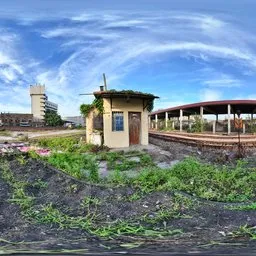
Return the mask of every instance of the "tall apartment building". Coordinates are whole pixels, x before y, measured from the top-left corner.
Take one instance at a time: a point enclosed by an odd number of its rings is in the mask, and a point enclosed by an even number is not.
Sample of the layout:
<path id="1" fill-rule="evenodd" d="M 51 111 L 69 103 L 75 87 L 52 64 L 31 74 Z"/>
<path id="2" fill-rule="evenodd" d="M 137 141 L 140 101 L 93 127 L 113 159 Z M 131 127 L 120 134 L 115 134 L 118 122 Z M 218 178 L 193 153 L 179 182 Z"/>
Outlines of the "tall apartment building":
<path id="1" fill-rule="evenodd" d="M 45 113 L 47 110 L 51 110 L 55 112 L 59 111 L 58 110 L 58 105 L 50 101 L 48 101 L 48 98 L 46 94 L 45 93 L 45 85 L 32 85 L 30 86 L 31 106 L 31 111 L 34 117 L 35 118 L 40 119 L 44 119 Z"/>

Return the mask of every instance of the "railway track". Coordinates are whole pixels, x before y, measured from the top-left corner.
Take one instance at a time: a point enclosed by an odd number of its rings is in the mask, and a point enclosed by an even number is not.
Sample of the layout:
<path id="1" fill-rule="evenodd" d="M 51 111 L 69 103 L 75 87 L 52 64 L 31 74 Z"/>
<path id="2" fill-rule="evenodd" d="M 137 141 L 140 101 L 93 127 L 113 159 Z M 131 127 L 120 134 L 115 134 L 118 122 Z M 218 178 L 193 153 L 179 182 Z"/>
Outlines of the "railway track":
<path id="1" fill-rule="evenodd" d="M 222 135 L 200 134 L 191 134 L 172 132 L 166 132 L 152 131 L 153 130 L 149 131 L 149 137 L 154 138 L 161 139 L 159 140 L 178 142 L 199 147 L 205 147 L 224 148 L 228 148 L 237 147 L 238 145 L 238 137 L 233 135 L 229 136 L 230 135 Z M 241 146 L 244 147 L 255 147 L 256 145 L 256 136 L 254 135 L 241 135 L 240 142 L 241 140 Z"/>

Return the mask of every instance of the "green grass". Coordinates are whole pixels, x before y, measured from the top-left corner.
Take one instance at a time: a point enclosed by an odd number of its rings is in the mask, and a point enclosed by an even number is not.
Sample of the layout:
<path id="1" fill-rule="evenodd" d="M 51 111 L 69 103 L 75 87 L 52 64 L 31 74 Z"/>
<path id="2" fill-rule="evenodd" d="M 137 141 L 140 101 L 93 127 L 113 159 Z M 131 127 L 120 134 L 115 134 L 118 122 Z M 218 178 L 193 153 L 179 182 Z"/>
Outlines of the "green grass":
<path id="1" fill-rule="evenodd" d="M 196 196 L 209 200 L 232 202 L 241 202 L 255 199 L 256 197 L 256 168 L 247 168 L 245 162 L 240 160 L 236 165 L 231 167 L 208 164 L 199 162 L 197 159 L 189 157 L 169 169 L 163 169 L 156 167 L 149 155 L 142 153 L 139 156 L 139 162 L 130 160 L 130 157 L 127 158 L 126 154 L 122 152 L 110 152 L 82 154 L 75 152 L 53 153 L 50 157 L 45 158 L 50 164 L 79 179 L 95 182 L 103 182 L 114 185 L 125 186 L 131 186 L 143 192 L 141 193 L 148 193 L 154 191 L 183 191 Z M 111 173 L 104 180 L 100 180 L 98 169 L 98 161 L 107 161 L 108 169 Z M 136 174 L 133 177 L 128 175 L 131 170 Z"/>
<path id="2" fill-rule="evenodd" d="M 131 186 L 142 191 L 142 193 L 148 193 L 152 191 L 183 191 L 188 193 L 205 199 L 212 200 L 230 202 L 241 202 L 251 200 L 256 198 L 256 189 L 254 185 L 256 182 L 256 168 L 247 168 L 245 162 L 240 160 L 236 165 L 231 167 L 201 163 L 196 159 L 190 157 L 168 169 L 159 169 L 153 162 L 149 154 L 138 152 L 97 152 L 88 154 L 89 151 L 93 151 L 92 145 L 82 144 L 77 139 L 71 138 L 56 138 L 54 139 L 45 139 L 40 141 L 41 146 L 49 147 L 55 150 L 62 150 L 63 153 L 53 153 L 50 157 L 45 158 L 50 164 L 79 179 L 95 182 L 106 182 L 113 185 L 126 186 Z M 97 163 L 101 161 L 106 161 L 110 175 L 103 180 L 100 180 Z M 137 156 L 139 161 L 134 161 L 131 157 Z M 133 175 L 129 175 L 129 171 L 133 171 Z M 87 154 L 81 154 L 84 150 Z M 20 159 L 21 163 L 24 160 Z"/>
<path id="3" fill-rule="evenodd" d="M 236 206 L 232 206 L 226 207 L 227 209 L 234 210 L 248 211 L 249 210 L 256 210 L 256 204 L 254 201 L 254 203 L 243 205 Z"/>
<path id="4" fill-rule="evenodd" d="M 127 197 L 126 196 L 126 200 L 131 201 L 129 202 L 136 201 L 142 198 L 143 194 L 142 193 L 137 191 L 138 192 L 135 192 L 131 195 Z"/>
<path id="5" fill-rule="evenodd" d="M 138 169 L 144 167 L 149 166 L 154 164 L 151 158 L 148 154 L 137 151 L 129 152 L 125 153 L 121 151 L 122 152 L 107 152 L 99 153 L 96 158 L 100 161 L 107 161 L 108 168 L 111 170 L 116 170 L 117 168 L 120 172 L 125 171 L 133 169 Z M 137 161 L 131 160 L 131 157 L 138 157 L 139 161 Z"/>
<path id="6" fill-rule="evenodd" d="M 157 237 L 178 235 L 182 233 L 181 229 L 172 230 L 155 227 L 144 226 L 136 221 L 130 220 L 129 221 L 119 220 L 113 222 L 103 223 L 98 222 L 98 215 L 97 209 L 90 210 L 90 206 L 92 205 L 96 206 L 102 204 L 97 198 L 89 197 L 84 198 L 82 203 L 88 210 L 86 215 L 73 217 L 62 212 L 58 209 L 54 207 L 51 203 L 34 207 L 34 199 L 26 194 L 25 189 L 28 184 L 27 183 L 16 180 L 12 172 L 6 163 L 1 163 L 1 173 L 6 182 L 12 187 L 13 191 L 12 197 L 9 201 L 18 205 L 21 207 L 22 215 L 29 220 L 36 223 L 56 225 L 58 227 L 62 229 L 81 229 L 86 231 L 93 235 L 105 238 L 109 238 L 127 235 L 131 235 L 147 237 Z"/>
<path id="7" fill-rule="evenodd" d="M 26 195 L 25 189 L 28 184 L 27 182 L 19 181 L 16 180 L 12 172 L 11 172 L 7 163 L 1 161 L 1 170 L 2 176 L 9 185 L 13 187 L 13 191 L 12 198 L 8 200 L 8 201 L 16 204 L 20 206 L 23 211 L 25 211 L 30 208 L 33 204 L 33 202 L 34 198 L 30 196 Z"/>
<path id="8" fill-rule="evenodd" d="M 145 168 L 137 174 L 138 176 L 131 178 L 120 174 L 118 178 L 114 180 L 114 181 L 124 185 L 129 185 L 139 189 L 143 192 L 160 191 L 183 191 L 196 196 L 206 199 L 219 201 L 234 202 L 246 201 L 255 198 L 256 170 L 255 168 L 246 168 L 244 162 L 238 161 L 236 166 L 229 168 L 225 166 L 218 166 L 201 163 L 193 158 L 188 158 L 169 169 L 162 169 L 154 167 Z"/>
<path id="9" fill-rule="evenodd" d="M 245 225 L 238 227 L 240 228 L 232 232 L 232 236 L 235 237 L 247 237 L 253 240 L 256 240 L 256 226 L 252 227 L 251 227 L 246 224 Z"/>
<path id="10" fill-rule="evenodd" d="M 85 216 L 72 217 L 68 215 L 63 213 L 59 210 L 53 207 L 52 204 L 48 204 L 41 207 L 41 209 L 33 211 L 34 210 L 30 211 L 27 217 L 34 220 L 38 223 L 43 223 L 54 224 L 62 229 L 67 228 L 78 229 L 82 229 L 88 231 L 92 234 L 101 237 L 111 238 L 123 235 L 130 235 L 143 236 L 154 237 L 169 236 L 179 234 L 183 232 L 180 230 L 168 230 L 157 228 L 152 228 L 140 225 L 139 223 L 134 223 L 130 221 L 126 221 L 118 220 L 115 222 L 110 223 L 106 225 L 96 225 L 95 213 L 90 213 Z"/>
<path id="11" fill-rule="evenodd" d="M 33 187 L 38 188 L 47 188 L 48 187 L 48 183 L 43 181 L 40 179 L 36 180 L 32 185 Z"/>
<path id="12" fill-rule="evenodd" d="M 148 155 L 139 153 L 138 159 L 139 161 L 134 161 L 130 159 L 130 154 L 127 159 L 127 157 L 124 153 L 116 152 L 112 152 L 90 153 L 82 154 L 78 152 L 74 151 L 75 152 L 64 152 L 60 153 L 56 152 L 52 153 L 49 157 L 43 157 L 42 159 L 48 162 L 55 167 L 62 170 L 70 175 L 82 180 L 92 181 L 93 182 L 100 182 L 98 166 L 99 161 L 107 161 L 108 169 L 111 173 L 107 180 L 109 180 L 113 183 L 121 185 L 125 176 L 124 171 L 134 170 L 138 170 L 148 166 L 152 163 L 152 158 Z M 41 158 L 36 154 L 30 151 L 30 156 L 36 158 Z M 140 162 L 141 158 L 143 162 Z"/>
<path id="13" fill-rule="evenodd" d="M 90 197 L 85 197 L 82 201 L 81 206 L 84 207 L 97 206 L 102 204 L 101 200 L 99 198 L 88 196 Z"/>
<path id="14" fill-rule="evenodd" d="M 21 165 L 25 165 L 27 162 L 26 157 L 23 155 L 18 155 L 16 158 L 16 159 Z"/>
<path id="15" fill-rule="evenodd" d="M 95 182 L 99 182 L 99 179 L 98 166 L 94 156 L 85 154 L 81 154 L 75 153 L 68 152 L 64 153 L 55 153 L 51 154 L 48 158 L 46 158 L 48 162 L 57 168 L 62 170 L 72 176 L 76 177 L 76 178 L 90 181 Z"/>
<path id="16" fill-rule="evenodd" d="M 190 209 L 194 209 L 199 205 L 199 201 L 193 200 L 178 194 L 175 194 L 172 198 L 172 199 L 169 205 L 161 206 L 160 204 L 160 207 L 158 211 L 156 211 L 152 216 L 152 213 L 149 213 L 142 217 L 144 222 L 156 225 L 155 224 L 159 223 L 163 224 L 166 229 L 166 224 L 168 220 L 172 219 L 185 218 L 193 218 L 185 213 L 186 210 Z"/>
<path id="17" fill-rule="evenodd" d="M 11 132 L 3 130 L 1 131 L 0 132 L 0 136 L 11 136 L 12 135 Z"/>
<path id="18" fill-rule="evenodd" d="M 70 152 L 80 152 L 80 153 L 84 152 L 88 152 L 94 149 L 94 145 L 90 144 L 87 144 L 81 141 L 80 140 L 79 138 L 75 137 L 59 137 L 57 138 L 47 138 L 39 139 L 37 142 L 37 144 L 41 147 L 43 147 L 51 149 L 55 151 Z"/>
<path id="19" fill-rule="evenodd" d="M 131 186 L 145 194 L 154 191 L 183 191 L 196 196 L 209 200 L 232 202 L 241 202 L 256 199 L 256 168 L 246 168 L 246 162 L 239 160 L 236 165 L 231 167 L 202 163 L 196 159 L 190 157 L 168 169 L 159 169 L 153 162 L 150 155 L 145 153 L 136 151 L 127 153 L 123 152 L 98 152 L 98 147 L 94 148 L 93 145 L 84 144 L 77 138 L 56 138 L 52 139 L 44 139 L 39 141 L 40 146 L 48 147 L 56 151 L 61 149 L 62 153 L 55 152 L 49 157 L 43 158 L 57 168 L 79 179 L 94 182 L 102 182 L 107 183 L 113 186 Z M 106 160 L 109 173 L 108 177 L 103 179 L 99 178 L 98 163 Z M 18 158 L 21 164 L 25 164 L 25 160 L 22 157 Z M 133 156 L 138 157 L 138 160 L 134 161 Z M 88 152 L 83 155 L 82 152 Z"/>
<path id="20" fill-rule="evenodd" d="M 141 196 L 153 191 L 184 191 L 192 195 L 207 199 L 221 201 L 244 201 L 255 198 L 256 168 L 247 168 L 245 162 L 239 160 L 234 167 L 218 166 L 201 163 L 197 160 L 193 158 L 188 158 L 169 169 L 161 169 L 154 166 L 146 166 L 140 171 L 136 177 L 127 177 L 120 168 L 114 168 L 115 177 L 108 181 L 125 186 L 130 186 L 134 188 L 136 192 L 128 198 L 129 201 L 138 200 Z M 182 230 L 169 230 L 166 226 L 167 220 L 175 218 L 190 218 L 184 210 L 195 207 L 196 203 L 192 200 L 178 194 L 175 194 L 169 206 L 160 207 L 155 213 L 153 217 L 148 214 L 140 218 L 129 220 L 119 220 L 109 223 L 100 223 L 98 218 L 99 214 L 97 207 L 102 203 L 98 198 L 92 197 L 85 197 L 81 203 L 81 207 L 86 208 L 86 215 L 73 217 L 62 212 L 51 204 L 47 204 L 39 206 L 34 206 L 34 198 L 26 194 L 26 187 L 28 183 L 16 180 L 13 174 L 5 162 L 1 162 L 1 174 L 13 190 L 12 196 L 9 201 L 20 206 L 23 214 L 27 219 L 41 223 L 53 224 L 61 228 L 76 228 L 85 230 L 93 235 L 101 237 L 113 237 L 123 235 L 152 236 L 168 236 L 176 234 L 181 234 Z M 78 178 L 94 182 L 101 182 L 98 175 L 98 170 L 97 161 L 100 157 L 109 161 L 115 166 L 115 162 L 126 155 L 122 153 L 84 154 L 66 152 L 64 153 L 54 153 L 50 157 L 46 158 L 48 162 L 60 169 Z M 252 239 L 256 239 L 255 231 L 255 227 L 249 227 L 245 225 L 233 233 L 234 236 L 248 236 Z M 239 206 L 239 210 L 255 210 L 255 203 L 245 206 Z M 48 185 L 41 180 L 37 180 L 33 185 L 45 189 Z M 77 185 L 73 184 L 70 188 L 70 192 L 77 192 Z M 139 159 L 144 158 L 145 165 L 149 162 L 149 158 L 145 155 Z M 21 158 L 17 161 L 22 165 L 27 163 Z"/>

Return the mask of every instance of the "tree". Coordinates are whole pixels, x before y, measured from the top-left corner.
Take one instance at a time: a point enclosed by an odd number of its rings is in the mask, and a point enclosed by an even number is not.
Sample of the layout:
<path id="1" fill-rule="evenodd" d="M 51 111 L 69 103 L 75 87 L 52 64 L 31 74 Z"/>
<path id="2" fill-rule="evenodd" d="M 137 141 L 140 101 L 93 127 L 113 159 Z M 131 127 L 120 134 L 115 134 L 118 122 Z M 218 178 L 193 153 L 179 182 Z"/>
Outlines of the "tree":
<path id="1" fill-rule="evenodd" d="M 45 114 L 45 124 L 48 126 L 59 126 L 63 125 L 63 120 L 62 120 L 60 115 L 54 111 L 50 110 L 47 110 Z"/>

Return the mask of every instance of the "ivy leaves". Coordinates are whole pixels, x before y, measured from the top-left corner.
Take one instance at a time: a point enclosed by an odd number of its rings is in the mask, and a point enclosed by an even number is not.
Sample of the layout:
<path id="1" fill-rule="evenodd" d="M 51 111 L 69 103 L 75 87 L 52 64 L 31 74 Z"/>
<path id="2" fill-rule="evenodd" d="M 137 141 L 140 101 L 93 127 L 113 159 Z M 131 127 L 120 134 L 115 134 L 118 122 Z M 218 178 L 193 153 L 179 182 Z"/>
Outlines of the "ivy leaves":
<path id="1" fill-rule="evenodd" d="M 153 110 L 154 106 L 154 99 L 150 99 L 149 101 L 148 99 L 147 108 L 148 112 L 151 112 Z"/>
<path id="2" fill-rule="evenodd" d="M 103 98 L 100 96 L 102 95 L 98 96 L 95 95 L 95 98 L 92 104 L 83 104 L 80 106 L 80 110 L 81 114 L 85 117 L 87 117 L 90 112 L 93 108 L 96 108 L 98 110 L 99 114 L 103 114 L 104 113 Z M 147 100 L 147 105 L 146 107 L 148 112 L 150 112 L 153 110 L 154 106 L 154 98 Z M 130 94 L 138 93 L 140 92 L 135 92 L 130 90 L 128 91 L 120 91 L 121 93 L 129 95 Z M 118 92 L 114 90 L 108 91 L 112 93 L 116 93 Z M 153 96 L 152 94 L 145 94 L 139 93 L 142 95 L 146 95 Z"/>
<path id="3" fill-rule="evenodd" d="M 96 108 L 99 112 L 101 114 L 103 114 L 104 110 L 103 102 L 103 98 L 95 98 L 92 104 L 94 108 L 95 106 Z"/>
<path id="4" fill-rule="evenodd" d="M 92 110 L 93 106 L 92 104 L 84 104 L 80 105 L 80 110 L 81 114 L 85 117 L 87 117 L 90 111 Z"/>
<path id="5" fill-rule="evenodd" d="M 92 104 L 83 104 L 80 106 L 80 110 L 81 114 L 85 117 L 87 117 L 90 112 L 93 108 L 95 108 L 100 112 L 98 113 L 103 114 L 104 110 L 103 102 L 103 98 L 95 98 Z"/>

